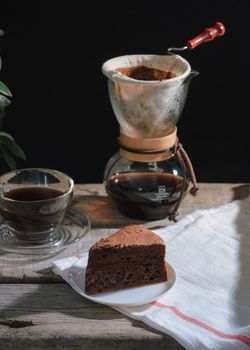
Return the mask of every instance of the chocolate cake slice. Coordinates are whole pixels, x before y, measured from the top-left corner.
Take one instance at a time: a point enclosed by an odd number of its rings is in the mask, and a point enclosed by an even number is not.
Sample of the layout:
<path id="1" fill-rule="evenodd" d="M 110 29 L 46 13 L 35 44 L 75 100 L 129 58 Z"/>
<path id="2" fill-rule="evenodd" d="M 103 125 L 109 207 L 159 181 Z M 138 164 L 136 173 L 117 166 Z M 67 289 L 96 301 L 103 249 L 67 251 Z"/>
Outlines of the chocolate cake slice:
<path id="1" fill-rule="evenodd" d="M 165 260 L 165 245 L 162 239 L 157 235 L 151 231 L 141 226 L 135 225 L 129 225 L 108 237 L 99 241 L 90 248 L 88 262 L 86 272 L 85 290 L 87 294 L 92 294 L 113 291 L 126 288 L 133 287 L 162 282 L 167 280 L 167 272 Z"/>

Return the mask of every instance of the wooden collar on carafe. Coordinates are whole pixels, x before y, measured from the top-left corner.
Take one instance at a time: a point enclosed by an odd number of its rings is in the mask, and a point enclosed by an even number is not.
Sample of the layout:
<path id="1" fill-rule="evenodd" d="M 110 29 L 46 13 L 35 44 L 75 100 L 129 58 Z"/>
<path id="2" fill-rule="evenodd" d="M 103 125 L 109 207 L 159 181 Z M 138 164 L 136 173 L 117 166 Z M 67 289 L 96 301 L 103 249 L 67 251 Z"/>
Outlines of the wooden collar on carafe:
<path id="1" fill-rule="evenodd" d="M 119 151 L 121 156 L 134 161 L 143 162 L 151 162 L 162 161 L 172 157 L 173 153 L 173 148 L 176 144 L 177 138 L 177 127 L 175 126 L 169 134 L 165 136 L 158 138 L 135 138 L 131 137 L 120 131 L 120 136 L 118 139 L 120 147 Z"/>

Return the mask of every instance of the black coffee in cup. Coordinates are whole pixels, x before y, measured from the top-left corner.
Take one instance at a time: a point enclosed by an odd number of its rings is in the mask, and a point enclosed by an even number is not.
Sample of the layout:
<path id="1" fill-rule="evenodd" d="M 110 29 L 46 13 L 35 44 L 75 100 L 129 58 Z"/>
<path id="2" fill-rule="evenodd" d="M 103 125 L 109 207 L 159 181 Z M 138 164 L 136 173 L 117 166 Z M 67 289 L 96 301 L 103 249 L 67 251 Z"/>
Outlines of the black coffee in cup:
<path id="1" fill-rule="evenodd" d="M 52 188 L 38 187 L 26 187 L 22 188 L 14 189 L 4 193 L 2 201 L 0 203 L 0 215 L 7 221 L 9 226 L 16 231 L 28 232 L 35 233 L 47 231 L 55 225 L 60 223 L 68 206 L 68 198 L 63 196 L 63 192 Z"/>
<path id="2" fill-rule="evenodd" d="M 18 170 L 5 174 L 0 177 L 1 188 L 0 203 L 0 214 L 4 220 L 5 224 L 11 234 L 22 239 L 33 241 L 41 241 L 49 239 L 51 232 L 61 223 L 70 204 L 73 196 L 73 180 L 65 174 L 55 170 L 31 168 L 31 169 Z"/>
<path id="3" fill-rule="evenodd" d="M 28 187 L 26 188 L 20 188 L 11 190 L 5 193 L 4 192 L 4 197 L 7 198 L 20 201 L 37 201 L 41 200 L 54 198 L 63 195 L 63 192 L 55 189 L 39 187 Z"/>

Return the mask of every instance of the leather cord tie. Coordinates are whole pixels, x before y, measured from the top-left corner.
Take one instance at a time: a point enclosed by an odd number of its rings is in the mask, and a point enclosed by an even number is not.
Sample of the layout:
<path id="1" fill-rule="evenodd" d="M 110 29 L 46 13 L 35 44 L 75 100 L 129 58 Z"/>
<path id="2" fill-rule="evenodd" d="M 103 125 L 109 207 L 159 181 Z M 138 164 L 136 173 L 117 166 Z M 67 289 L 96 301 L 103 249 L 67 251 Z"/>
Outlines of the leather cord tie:
<path id="1" fill-rule="evenodd" d="M 199 189 L 197 183 L 196 177 L 191 161 L 187 154 L 182 145 L 177 138 L 174 150 L 174 154 L 177 155 L 180 164 L 182 169 L 183 177 L 182 189 L 181 190 L 180 196 L 177 202 L 173 212 L 168 215 L 169 220 L 172 221 L 177 222 L 177 218 L 175 218 L 179 215 L 178 211 L 179 207 L 184 195 L 186 183 L 186 172 L 185 165 L 186 165 L 190 174 L 191 180 L 193 186 L 190 190 L 190 194 L 194 196 L 196 196 Z"/>

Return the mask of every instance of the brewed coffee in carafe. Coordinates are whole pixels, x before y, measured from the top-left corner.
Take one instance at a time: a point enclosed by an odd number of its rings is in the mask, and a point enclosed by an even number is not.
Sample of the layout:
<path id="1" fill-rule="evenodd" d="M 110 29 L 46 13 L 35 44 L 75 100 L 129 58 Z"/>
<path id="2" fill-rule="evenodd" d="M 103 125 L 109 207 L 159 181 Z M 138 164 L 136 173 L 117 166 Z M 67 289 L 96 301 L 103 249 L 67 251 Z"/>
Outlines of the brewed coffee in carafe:
<path id="1" fill-rule="evenodd" d="M 154 220 L 168 217 L 174 220 L 177 214 L 180 203 L 186 194 L 189 186 L 190 179 L 194 180 L 193 194 L 197 188 L 194 173 L 189 158 L 178 141 L 176 125 L 183 109 L 191 79 L 199 73 L 192 71 L 188 61 L 177 55 L 130 55 L 114 58 L 104 63 L 103 72 L 108 78 L 109 95 L 113 109 L 120 126 L 120 135 L 118 139 L 120 149 L 108 162 L 105 171 L 104 179 L 106 190 L 122 212 L 133 217 Z M 147 72 L 154 75 L 153 79 L 147 79 Z M 157 80 L 157 74 L 163 78 Z M 137 75 L 131 75 L 136 71 Z"/>

